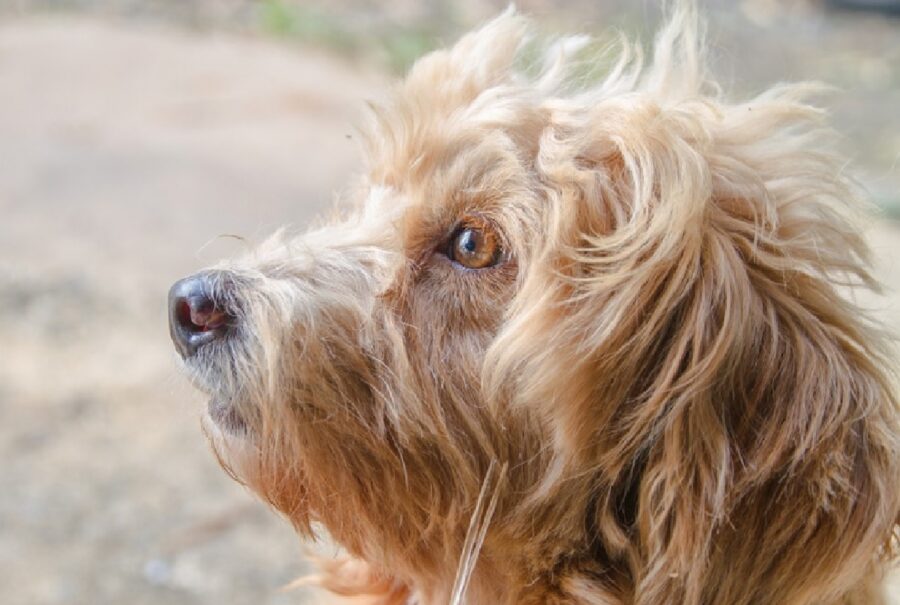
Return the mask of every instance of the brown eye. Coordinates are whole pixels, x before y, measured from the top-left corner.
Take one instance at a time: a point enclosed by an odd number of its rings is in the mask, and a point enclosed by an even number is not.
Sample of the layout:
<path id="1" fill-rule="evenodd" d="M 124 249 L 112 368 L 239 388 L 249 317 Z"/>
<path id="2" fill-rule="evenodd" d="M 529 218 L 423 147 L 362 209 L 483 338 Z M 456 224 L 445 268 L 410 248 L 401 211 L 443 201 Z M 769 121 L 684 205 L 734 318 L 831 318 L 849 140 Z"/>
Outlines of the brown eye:
<path id="1" fill-rule="evenodd" d="M 495 232 L 486 224 L 465 224 L 459 228 L 451 239 L 448 252 L 449 259 L 467 268 L 474 269 L 486 268 L 498 264 L 501 259 L 501 248 L 499 240 Z"/>

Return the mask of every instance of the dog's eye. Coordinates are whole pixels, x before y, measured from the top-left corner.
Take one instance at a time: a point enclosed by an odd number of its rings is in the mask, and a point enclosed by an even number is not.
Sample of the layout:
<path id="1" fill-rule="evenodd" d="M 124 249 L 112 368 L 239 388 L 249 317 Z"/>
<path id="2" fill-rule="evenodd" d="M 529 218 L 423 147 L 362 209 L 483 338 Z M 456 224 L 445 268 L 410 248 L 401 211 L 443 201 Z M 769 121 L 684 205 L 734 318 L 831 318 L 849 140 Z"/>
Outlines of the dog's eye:
<path id="1" fill-rule="evenodd" d="M 463 224 L 454 234 L 450 242 L 447 255 L 451 260 L 467 268 L 474 269 L 480 269 L 490 267 L 499 263 L 502 257 L 502 252 L 499 238 L 493 229 L 484 220 L 473 223 Z"/>

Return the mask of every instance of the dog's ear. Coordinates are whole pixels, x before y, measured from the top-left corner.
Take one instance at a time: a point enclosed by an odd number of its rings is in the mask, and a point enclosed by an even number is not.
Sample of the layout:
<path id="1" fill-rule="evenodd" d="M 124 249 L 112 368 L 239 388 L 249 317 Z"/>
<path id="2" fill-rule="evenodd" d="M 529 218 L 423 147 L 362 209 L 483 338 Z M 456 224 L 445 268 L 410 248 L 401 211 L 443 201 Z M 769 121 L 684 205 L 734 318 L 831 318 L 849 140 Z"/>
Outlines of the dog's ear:
<path id="1" fill-rule="evenodd" d="M 593 530 L 610 558 L 623 561 L 636 587 L 635 603 L 803 603 L 837 598 L 874 568 L 873 553 L 887 550 L 898 512 L 898 400 L 890 377 L 886 337 L 847 296 L 846 286 L 876 287 L 868 271 L 868 250 L 851 216 L 858 206 L 838 159 L 823 151 L 820 113 L 804 102 L 804 87 L 775 89 L 745 104 L 731 105 L 698 90 L 672 92 L 673 80 L 658 72 L 661 57 L 627 97 L 598 95 L 585 104 L 572 103 L 549 125 L 537 164 L 549 204 L 544 251 L 526 274 L 509 323 L 490 352 L 488 386 L 498 401 L 510 397 L 544 419 L 554 436 L 555 476 L 545 480 L 544 493 L 564 478 L 591 476 Z M 685 34 L 682 27 L 656 55 L 691 53 L 672 42 Z"/>

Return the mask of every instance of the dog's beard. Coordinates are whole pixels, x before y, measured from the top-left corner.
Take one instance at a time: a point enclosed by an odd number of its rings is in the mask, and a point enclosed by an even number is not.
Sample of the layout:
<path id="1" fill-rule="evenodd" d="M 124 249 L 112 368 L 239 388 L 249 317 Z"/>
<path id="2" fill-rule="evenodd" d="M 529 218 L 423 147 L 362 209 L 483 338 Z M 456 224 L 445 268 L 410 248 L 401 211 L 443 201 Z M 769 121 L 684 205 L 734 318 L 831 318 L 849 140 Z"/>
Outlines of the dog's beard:
<path id="1" fill-rule="evenodd" d="M 228 340 L 212 343 L 202 349 L 193 357 L 182 363 L 184 370 L 195 387 L 207 396 L 208 402 L 204 414 L 204 422 L 210 423 L 210 429 L 229 435 L 233 438 L 246 438 L 251 436 L 251 428 L 259 422 L 253 422 L 259 414 L 250 401 L 243 379 L 239 375 L 241 366 L 246 365 L 241 359 L 241 355 L 246 355 L 246 347 L 237 335 L 231 335 Z"/>

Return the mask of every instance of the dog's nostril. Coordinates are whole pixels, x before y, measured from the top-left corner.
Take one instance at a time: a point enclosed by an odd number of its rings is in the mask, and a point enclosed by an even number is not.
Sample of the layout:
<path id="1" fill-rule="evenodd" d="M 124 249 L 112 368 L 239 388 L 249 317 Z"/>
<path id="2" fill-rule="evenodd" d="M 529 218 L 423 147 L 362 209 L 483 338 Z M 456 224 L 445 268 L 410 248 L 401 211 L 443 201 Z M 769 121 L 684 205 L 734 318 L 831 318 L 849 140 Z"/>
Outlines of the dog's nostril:
<path id="1" fill-rule="evenodd" d="M 191 318 L 191 312 L 190 307 L 186 299 L 181 299 L 176 302 L 176 306 L 175 310 L 176 320 L 180 326 L 192 329 L 196 327 Z"/>
<path id="2" fill-rule="evenodd" d="M 176 282 L 172 287 L 169 294 L 169 308 L 170 334 L 177 349 L 184 358 L 193 354 L 202 346 L 223 336 L 230 322 L 230 317 L 227 312 L 217 306 L 211 295 L 212 289 L 211 277 L 207 274 L 199 274 Z"/>
<path id="3" fill-rule="evenodd" d="M 227 314 L 216 307 L 212 300 L 204 296 L 196 296 L 181 299 L 177 301 L 177 307 L 175 311 L 178 322 L 185 328 L 192 331 L 200 332 L 212 330 L 222 327 L 227 324 Z"/>

